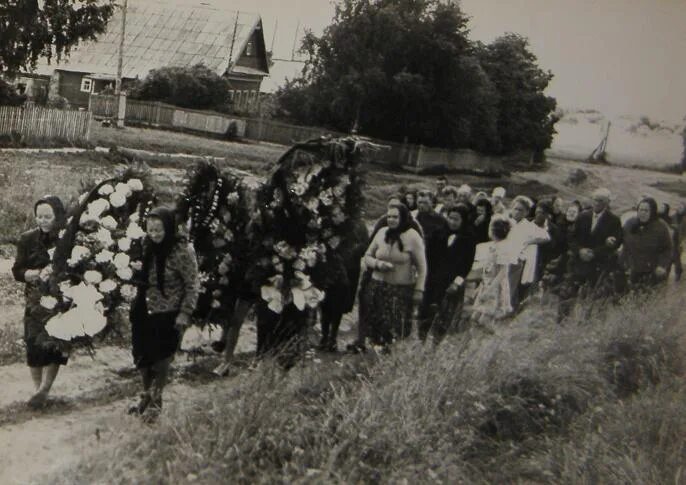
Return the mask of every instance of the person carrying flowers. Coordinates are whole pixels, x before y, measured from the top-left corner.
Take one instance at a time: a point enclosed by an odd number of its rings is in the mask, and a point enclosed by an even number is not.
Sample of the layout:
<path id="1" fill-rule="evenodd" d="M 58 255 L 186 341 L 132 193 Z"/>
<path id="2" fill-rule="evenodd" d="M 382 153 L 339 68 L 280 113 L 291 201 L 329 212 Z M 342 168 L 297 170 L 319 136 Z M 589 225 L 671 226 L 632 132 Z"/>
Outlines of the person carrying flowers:
<path id="1" fill-rule="evenodd" d="M 59 231 L 64 227 L 66 220 L 66 212 L 62 203 L 57 196 L 47 195 L 35 202 L 34 213 L 38 227 L 22 234 L 17 245 L 17 257 L 12 268 L 13 276 L 17 281 L 25 283 L 25 294 L 26 304 L 24 316 L 24 339 L 26 347 L 27 362 L 36 391 L 27 403 L 32 407 L 40 407 L 45 403 L 61 365 L 65 365 L 68 359 L 45 331 L 45 325 L 49 313 L 41 302 L 42 295 L 40 285 L 46 283 L 50 276 L 51 256 L 58 238 Z"/>
<path id="2" fill-rule="evenodd" d="M 138 288 L 136 297 L 131 307 L 132 339 L 132 351 L 135 364 L 140 371 L 143 384 L 143 391 L 139 403 L 128 411 L 132 414 L 143 415 L 148 420 L 154 420 L 162 408 L 162 393 L 167 381 L 170 365 L 180 342 L 180 335 L 188 325 L 198 299 L 199 289 L 198 265 L 193 248 L 185 239 L 177 236 L 174 212 L 166 207 L 157 207 L 150 211 L 146 220 L 146 236 L 144 241 L 142 266 L 137 274 Z"/>

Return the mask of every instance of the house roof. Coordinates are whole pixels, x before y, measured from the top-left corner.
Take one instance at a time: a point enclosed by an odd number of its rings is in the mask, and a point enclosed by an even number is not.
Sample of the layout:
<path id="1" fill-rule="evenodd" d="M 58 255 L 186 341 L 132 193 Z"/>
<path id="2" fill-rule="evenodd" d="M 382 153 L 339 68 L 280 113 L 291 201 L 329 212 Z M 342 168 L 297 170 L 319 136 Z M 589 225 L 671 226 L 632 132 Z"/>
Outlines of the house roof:
<path id="1" fill-rule="evenodd" d="M 208 6 L 170 1 L 148 0 L 129 0 L 126 21 L 126 32 L 122 76 L 126 78 L 145 78 L 150 70 L 167 66 L 188 66 L 201 63 L 221 75 L 227 71 L 231 59 L 232 64 L 243 51 L 253 32 L 262 26 L 259 14 L 232 11 L 222 7 Z M 117 9 L 108 24 L 107 31 L 95 41 L 83 43 L 72 50 L 68 58 L 59 63 L 40 62 L 35 71 L 40 74 L 51 74 L 55 69 L 111 75 L 116 75 L 117 70 L 122 11 Z M 262 71 L 262 76 L 269 73 Z"/>
<path id="2" fill-rule="evenodd" d="M 304 61 L 277 59 L 273 59 L 273 63 L 270 67 L 268 77 L 264 78 L 261 85 L 261 92 L 268 93 L 275 93 L 279 88 L 284 86 L 286 82 L 302 76 L 303 70 L 305 65 Z"/>

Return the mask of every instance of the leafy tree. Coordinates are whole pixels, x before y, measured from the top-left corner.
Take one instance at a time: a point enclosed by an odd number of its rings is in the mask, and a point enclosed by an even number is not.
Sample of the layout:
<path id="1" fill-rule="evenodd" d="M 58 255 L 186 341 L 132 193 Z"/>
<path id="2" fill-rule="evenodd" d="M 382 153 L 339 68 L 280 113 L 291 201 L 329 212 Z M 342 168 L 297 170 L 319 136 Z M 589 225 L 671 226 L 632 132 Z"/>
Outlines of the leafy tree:
<path id="1" fill-rule="evenodd" d="M 230 104 L 229 92 L 230 86 L 228 80 L 201 64 L 190 67 L 164 67 L 159 69 L 151 70 L 147 77 L 131 91 L 130 96 L 137 99 L 160 101 L 191 109 L 212 109 L 224 112 Z"/>
<path id="2" fill-rule="evenodd" d="M 363 133 L 388 139 L 455 147 L 472 146 L 482 148 L 498 144 L 495 126 L 495 91 L 475 57 L 468 35 L 466 16 L 457 5 L 446 5 L 435 0 L 344 0 L 337 5 L 333 22 L 320 37 L 308 33 L 302 45 L 309 57 L 303 78 L 290 83 L 277 93 L 280 110 L 278 115 L 303 123 L 320 124 L 346 132 L 355 126 Z"/>
<path id="3" fill-rule="evenodd" d="M 114 9 L 112 1 L 88 0 L 41 0 L 39 5 L 39 0 L 3 0 L 0 4 L 0 73 L 14 73 L 34 67 L 40 57 L 44 56 L 50 59 L 54 56 L 58 59 L 68 54 L 71 48 L 81 41 L 95 39 L 98 34 L 103 33 Z"/>
<path id="4" fill-rule="evenodd" d="M 527 39 L 517 34 L 510 33 L 498 38 L 489 45 L 478 44 L 477 49 L 481 65 L 498 92 L 497 112 L 498 110 L 497 129 L 501 144 L 500 151 L 506 153 L 531 149 L 540 157 L 545 149 L 551 145 L 554 133 L 554 125 L 559 119 L 554 114 L 557 100 L 543 93 L 554 76 L 550 71 L 544 71 L 538 67 L 536 56 L 530 51 Z"/>

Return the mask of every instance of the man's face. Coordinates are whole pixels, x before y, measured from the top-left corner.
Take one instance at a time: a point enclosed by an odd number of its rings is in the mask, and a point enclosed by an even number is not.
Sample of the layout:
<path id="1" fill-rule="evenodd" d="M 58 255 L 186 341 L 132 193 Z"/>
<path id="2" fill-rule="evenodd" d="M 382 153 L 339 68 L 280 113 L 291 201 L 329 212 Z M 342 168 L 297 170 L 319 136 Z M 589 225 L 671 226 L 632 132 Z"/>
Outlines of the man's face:
<path id="1" fill-rule="evenodd" d="M 457 201 L 462 203 L 466 203 L 470 201 L 470 193 L 466 192 L 462 191 L 464 192 L 458 192 L 457 197 Z"/>
<path id="2" fill-rule="evenodd" d="M 420 212 L 428 212 L 433 209 L 433 205 L 430 196 L 424 194 L 420 194 L 417 199 L 417 207 Z"/>
<path id="3" fill-rule="evenodd" d="M 536 224 L 540 225 L 544 224 L 547 218 L 547 214 L 545 210 L 539 207 L 537 207 L 535 211 L 534 219 Z"/>
<path id="4" fill-rule="evenodd" d="M 597 195 L 593 197 L 593 209 L 596 214 L 600 213 L 608 207 L 609 201 L 606 197 L 602 196 L 597 196 Z"/>
<path id="5" fill-rule="evenodd" d="M 436 184 L 437 194 L 441 194 L 441 193 L 443 189 L 447 184 L 446 180 L 442 179 L 437 179 Z"/>

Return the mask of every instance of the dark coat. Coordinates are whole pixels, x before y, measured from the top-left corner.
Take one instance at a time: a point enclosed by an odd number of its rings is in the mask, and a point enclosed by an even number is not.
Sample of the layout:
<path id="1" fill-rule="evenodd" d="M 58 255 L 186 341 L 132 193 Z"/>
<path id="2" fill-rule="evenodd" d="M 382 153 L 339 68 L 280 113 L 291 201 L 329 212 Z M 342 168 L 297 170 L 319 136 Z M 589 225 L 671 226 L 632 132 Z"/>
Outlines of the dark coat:
<path id="1" fill-rule="evenodd" d="M 575 271 L 582 281 L 587 280 L 593 284 L 599 274 L 616 266 L 616 258 L 617 248 L 621 245 L 623 237 L 622 225 L 619 217 L 606 209 L 600 217 L 595 228 L 592 229 L 593 210 L 589 210 L 582 212 L 577 219 L 573 245 L 577 250 L 575 266 Z M 578 259 L 578 251 L 585 248 L 590 249 L 595 253 L 593 259 L 589 262 L 585 262 Z M 607 240 L 612 237 L 617 240 L 612 247 L 608 246 Z"/>
<path id="2" fill-rule="evenodd" d="M 457 276 L 466 278 L 471 270 L 475 256 L 476 242 L 474 236 L 469 232 L 464 232 L 456 235 L 453 241 L 448 246 L 449 235 L 443 241 L 443 245 L 440 258 L 441 264 L 434 273 L 433 278 L 433 285 L 435 289 L 435 299 L 439 303 L 443 298 L 447 289 Z"/>
<path id="3" fill-rule="evenodd" d="M 652 274 L 658 266 L 668 270 L 672 263 L 673 251 L 672 238 L 667 224 L 662 219 L 656 219 L 641 227 L 637 218 L 631 218 L 624 225 L 624 243 L 621 260 L 632 275 Z"/>
<path id="4" fill-rule="evenodd" d="M 25 288 L 24 336 L 27 352 L 27 364 L 32 367 L 40 367 L 52 364 L 64 364 L 68 361 L 56 347 L 47 346 L 50 338 L 45 331 L 45 325 L 51 313 L 40 305 L 41 293 L 38 286 L 34 283 L 27 283 L 25 279 L 26 270 L 40 270 L 51 264 L 48 250 L 54 247 L 56 241 L 37 228 L 22 234 L 17 245 L 17 254 L 15 262 L 12 268 L 12 272 L 15 279 L 20 282 L 26 283 Z"/>
<path id="5" fill-rule="evenodd" d="M 446 220 L 441 216 L 434 212 L 419 212 L 416 217 L 424 233 L 425 248 L 427 265 L 427 274 L 425 287 L 424 302 L 427 305 L 440 302 L 436 286 L 437 282 L 436 276 L 440 268 L 443 264 L 444 248 L 448 232 L 448 225 Z"/>

